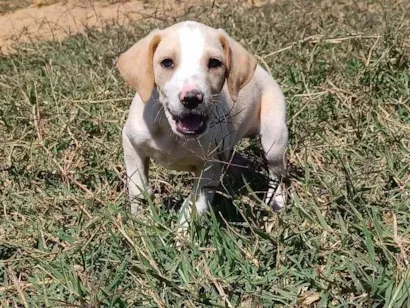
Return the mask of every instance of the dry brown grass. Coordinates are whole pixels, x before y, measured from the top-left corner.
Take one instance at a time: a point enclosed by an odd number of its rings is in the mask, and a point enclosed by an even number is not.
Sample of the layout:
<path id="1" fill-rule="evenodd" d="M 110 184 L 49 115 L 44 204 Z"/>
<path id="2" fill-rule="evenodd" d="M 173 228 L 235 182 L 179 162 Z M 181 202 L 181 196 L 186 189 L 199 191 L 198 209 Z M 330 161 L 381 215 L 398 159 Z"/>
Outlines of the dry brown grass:
<path id="1" fill-rule="evenodd" d="M 145 18 L 126 28 L 115 24 L 58 41 L 19 46 L 15 53 L 0 57 L 0 236 L 0 301 L 3 306 L 144 306 L 167 307 L 184 306 L 249 307 L 294 306 L 307 307 L 409 307 L 410 201 L 410 139 L 409 2 L 343 1 L 280 1 L 262 8 L 218 4 L 213 7 L 195 7 L 175 19 L 195 19 L 226 30 L 243 43 L 269 68 L 284 90 L 288 103 L 288 121 L 291 139 L 289 175 L 293 196 L 284 210 L 278 213 L 267 212 L 253 193 L 253 187 L 227 178 L 211 215 L 195 222 L 185 248 L 179 251 L 174 245 L 177 208 L 190 190 L 188 176 L 155 166 L 152 174 L 155 196 L 137 217 L 130 217 L 126 195 L 120 134 L 133 92 L 125 86 L 112 65 L 115 56 L 155 27 L 176 22 L 172 17 Z M 242 142 L 238 150 L 256 160 L 261 160 L 258 140 Z"/>

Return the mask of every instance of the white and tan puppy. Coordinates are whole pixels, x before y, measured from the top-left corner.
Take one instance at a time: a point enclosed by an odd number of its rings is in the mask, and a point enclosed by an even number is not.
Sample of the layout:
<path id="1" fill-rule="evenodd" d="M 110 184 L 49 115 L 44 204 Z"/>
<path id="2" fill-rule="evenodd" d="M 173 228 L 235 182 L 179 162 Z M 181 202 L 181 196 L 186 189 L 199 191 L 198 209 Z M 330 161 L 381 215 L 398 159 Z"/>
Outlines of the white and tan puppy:
<path id="1" fill-rule="evenodd" d="M 186 21 L 174 25 L 163 30 L 155 30 L 142 39 L 119 57 L 117 65 L 122 76 L 137 92 L 133 100 L 127 121 L 123 130 L 123 143 L 129 190 L 133 213 L 137 210 L 140 201 L 144 194 L 150 193 L 148 173 L 150 158 L 167 168 L 191 172 L 195 174 L 194 194 L 190 200 L 196 207 L 198 214 L 204 212 L 213 198 L 214 192 L 220 181 L 222 165 L 228 161 L 231 151 L 241 138 L 259 134 L 269 167 L 271 182 L 276 183 L 280 181 L 285 167 L 285 150 L 288 138 L 285 99 L 278 85 L 268 73 L 258 65 L 256 59 L 239 44 L 220 29 L 215 29 L 196 22 Z M 281 185 L 272 185 L 266 196 L 266 203 L 277 209 L 282 207 L 284 203 Z"/>

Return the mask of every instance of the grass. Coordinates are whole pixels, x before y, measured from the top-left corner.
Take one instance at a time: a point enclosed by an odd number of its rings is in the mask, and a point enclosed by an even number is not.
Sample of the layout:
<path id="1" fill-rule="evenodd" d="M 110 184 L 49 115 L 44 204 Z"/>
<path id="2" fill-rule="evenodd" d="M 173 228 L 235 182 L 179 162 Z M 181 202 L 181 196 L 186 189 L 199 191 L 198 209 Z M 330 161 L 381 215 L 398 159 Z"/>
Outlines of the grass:
<path id="1" fill-rule="evenodd" d="M 22 46 L 15 54 L 0 57 L 0 198 L 0 302 L 2 306 L 175 307 L 269 307 L 273 306 L 314 307 L 408 307 L 410 303 L 410 171 L 410 100 L 410 2 L 346 1 L 280 1 L 262 9 L 217 6 L 190 10 L 182 19 L 194 19 L 225 29 L 249 48 L 278 80 L 287 98 L 290 135 L 289 169 L 292 197 L 285 209 L 278 213 L 266 211 L 249 188 L 226 181 L 225 197 L 219 198 L 211 214 L 195 222 L 183 249 L 175 248 L 177 208 L 190 191 L 191 180 L 183 174 L 154 167 L 152 178 L 155 196 L 136 218 L 130 215 L 124 183 L 124 170 L 120 134 L 133 93 L 122 81 L 111 64 L 115 56 L 154 27 L 170 25 L 174 20 L 143 20 L 130 30 L 114 26 L 59 41 Z M 258 140 L 243 142 L 239 147 L 241 152 L 260 160 Z"/>

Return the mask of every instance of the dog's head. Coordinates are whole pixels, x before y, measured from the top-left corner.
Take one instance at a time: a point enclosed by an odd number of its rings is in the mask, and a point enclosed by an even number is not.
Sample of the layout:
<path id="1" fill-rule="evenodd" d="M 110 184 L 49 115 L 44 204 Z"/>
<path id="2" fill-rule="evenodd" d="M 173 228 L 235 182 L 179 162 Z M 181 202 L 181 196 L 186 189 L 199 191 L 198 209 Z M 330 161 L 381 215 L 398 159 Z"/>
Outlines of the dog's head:
<path id="1" fill-rule="evenodd" d="M 184 136 L 199 136 L 207 130 L 208 122 L 218 100 L 217 96 L 221 91 L 226 81 L 230 95 L 233 101 L 237 100 L 239 91 L 251 80 L 257 64 L 256 59 L 221 29 L 214 29 L 199 23 L 189 21 L 183 22 L 162 30 L 154 30 L 149 35 L 142 39 L 119 57 L 117 65 L 123 77 L 139 94 L 143 102 L 150 101 L 154 86 L 158 90 L 160 101 L 164 106 L 165 113 L 172 129 L 176 134 Z"/>

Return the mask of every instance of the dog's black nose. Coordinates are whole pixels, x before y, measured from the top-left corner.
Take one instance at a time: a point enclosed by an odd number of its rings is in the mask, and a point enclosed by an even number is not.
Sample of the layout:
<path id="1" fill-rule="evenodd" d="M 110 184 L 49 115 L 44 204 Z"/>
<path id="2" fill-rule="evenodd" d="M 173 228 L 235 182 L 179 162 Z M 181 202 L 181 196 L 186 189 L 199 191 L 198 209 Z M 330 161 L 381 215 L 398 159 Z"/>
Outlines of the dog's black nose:
<path id="1" fill-rule="evenodd" d="M 196 90 L 192 90 L 186 92 L 181 101 L 181 102 L 185 107 L 189 109 L 193 109 L 203 102 L 203 95 L 200 91 Z"/>

